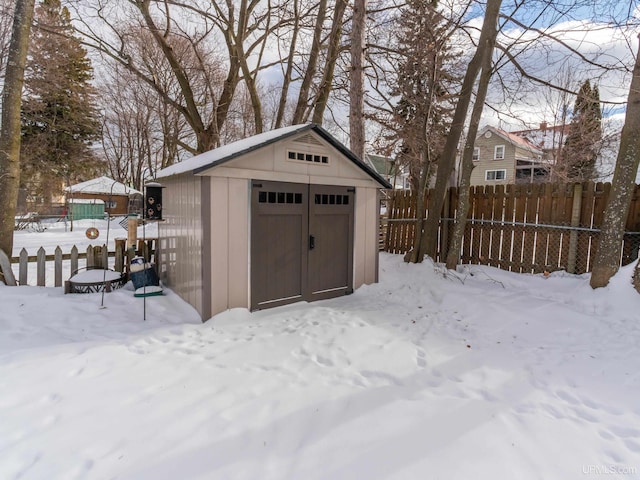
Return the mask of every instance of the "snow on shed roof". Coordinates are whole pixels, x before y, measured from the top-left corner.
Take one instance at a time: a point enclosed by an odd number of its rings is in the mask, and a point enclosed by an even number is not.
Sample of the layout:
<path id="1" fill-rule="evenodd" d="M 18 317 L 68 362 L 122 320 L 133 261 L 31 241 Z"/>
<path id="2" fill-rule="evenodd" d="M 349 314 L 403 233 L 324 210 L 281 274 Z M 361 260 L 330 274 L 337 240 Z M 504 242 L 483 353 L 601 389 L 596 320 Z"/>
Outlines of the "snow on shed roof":
<path id="1" fill-rule="evenodd" d="M 275 142 L 309 130 L 312 130 L 338 150 L 361 169 L 374 179 L 384 188 L 391 188 L 390 184 L 372 168 L 361 161 L 346 147 L 320 126 L 316 124 L 301 124 L 277 129 L 252 136 L 203 153 L 159 171 L 156 178 L 163 178 L 189 172 L 196 174 L 229 161 Z"/>
<path id="2" fill-rule="evenodd" d="M 96 178 L 65 188 L 65 191 L 72 193 L 106 194 L 121 195 L 141 194 L 141 192 L 105 176 Z"/>

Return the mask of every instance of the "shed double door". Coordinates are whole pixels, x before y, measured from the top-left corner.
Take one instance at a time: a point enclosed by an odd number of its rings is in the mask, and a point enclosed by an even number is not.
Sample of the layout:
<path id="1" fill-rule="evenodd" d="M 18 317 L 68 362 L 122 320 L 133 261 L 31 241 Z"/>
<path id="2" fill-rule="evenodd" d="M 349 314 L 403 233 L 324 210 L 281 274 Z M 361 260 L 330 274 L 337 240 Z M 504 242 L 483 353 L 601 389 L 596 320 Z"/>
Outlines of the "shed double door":
<path id="1" fill-rule="evenodd" d="M 353 254 L 354 188 L 348 187 L 253 181 L 252 186 L 251 215 L 251 310 L 268 308 L 304 300 L 310 301 L 344 295 L 352 292 L 353 264 Z"/>

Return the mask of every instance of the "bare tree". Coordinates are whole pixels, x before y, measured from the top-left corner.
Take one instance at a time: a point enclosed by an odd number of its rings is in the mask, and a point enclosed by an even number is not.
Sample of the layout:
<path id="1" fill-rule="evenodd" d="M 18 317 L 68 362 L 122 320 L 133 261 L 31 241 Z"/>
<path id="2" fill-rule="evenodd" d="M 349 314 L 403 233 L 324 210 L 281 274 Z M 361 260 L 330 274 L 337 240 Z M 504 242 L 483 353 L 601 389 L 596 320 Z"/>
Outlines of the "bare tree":
<path id="1" fill-rule="evenodd" d="M 440 218 L 449 179 L 454 167 L 458 145 L 467 116 L 467 111 L 472 97 L 475 81 L 482 67 L 483 51 L 490 44 L 489 39 L 496 34 L 496 27 L 502 0 L 488 0 L 478 46 L 474 55 L 468 65 L 457 102 L 452 122 L 438 167 L 436 175 L 436 180 L 428 214 L 422 231 L 417 231 L 416 235 L 421 237 L 419 248 L 409 260 L 416 262 L 421 262 L 425 255 L 435 256 L 437 236 Z"/>
<path id="2" fill-rule="evenodd" d="M 108 82 L 104 82 L 102 86 L 105 107 L 102 144 L 104 155 L 113 178 L 140 190 L 143 186 L 145 179 L 154 177 L 156 171 L 170 165 L 179 159 L 179 143 L 187 141 L 183 138 L 186 128 L 184 120 L 179 113 L 162 102 L 154 91 L 139 82 L 125 69 L 115 67 L 111 73 L 111 77 Z"/>
<path id="3" fill-rule="evenodd" d="M 130 34 L 130 48 L 135 49 L 139 59 L 141 72 L 155 82 L 153 88 L 128 68 L 117 63 L 111 65 L 108 75 L 102 76 L 102 88 L 105 101 L 105 120 L 103 128 L 103 150 L 114 178 L 140 188 L 145 178 L 154 177 L 156 171 L 179 161 L 183 152 L 196 152 L 192 145 L 197 142 L 182 113 L 157 92 L 161 90 L 180 103 L 182 99 L 181 89 L 163 52 L 146 29 L 132 28 Z M 224 78 L 224 73 L 218 69 L 219 58 L 202 45 L 196 50 L 189 39 L 181 36 L 170 37 L 173 50 L 188 70 L 195 98 L 204 118 L 213 119 L 214 111 L 210 99 L 216 95 Z"/>
<path id="4" fill-rule="evenodd" d="M 493 23 L 493 29 L 486 37 L 486 44 L 477 46 L 482 49 L 482 66 L 468 131 L 462 156 L 462 163 L 459 182 L 458 206 L 454 226 L 446 259 L 446 265 L 448 269 L 455 269 L 460 259 L 460 255 L 467 217 L 470 206 L 470 183 L 473 166 L 473 154 L 475 141 L 486 97 L 492 74 L 492 59 L 498 30 Z"/>
<path id="5" fill-rule="evenodd" d="M 327 12 L 328 4 L 327 0 L 319 0 L 315 18 L 315 25 L 313 29 L 313 33 L 312 42 L 309 51 L 308 58 L 300 86 L 296 105 L 292 120 L 293 125 L 302 123 L 308 118 L 309 112 L 311 94 L 314 78 L 317 74 L 318 64 L 323 43 L 324 24 L 327 18 Z M 294 57 L 290 55 L 288 59 L 288 68 L 293 64 Z"/>
<path id="6" fill-rule="evenodd" d="M 357 157 L 364 160 L 365 150 L 364 94 L 364 60 L 366 11 L 367 5 L 366 0 L 355 0 L 354 4 L 352 21 L 351 40 L 350 98 L 349 119 L 350 147 Z"/>
<path id="7" fill-rule="evenodd" d="M 618 155 L 609 199 L 605 210 L 603 223 L 591 275 L 590 284 L 593 289 L 606 286 L 613 275 L 618 271 L 620 262 L 620 248 L 631 200 L 635 187 L 635 180 L 640 162 L 640 49 L 638 50 L 633 71 L 633 75 L 629 90 L 628 100 L 624 126 L 622 131 L 620 147 Z"/>
<path id="8" fill-rule="evenodd" d="M 342 48 L 341 38 L 342 36 L 343 20 L 347 5 L 348 0 L 336 0 L 331 29 L 328 37 L 327 52 L 324 66 L 316 95 L 313 102 L 314 107 L 313 111 L 312 122 L 318 124 L 323 124 L 324 115 L 333 87 L 335 67 Z"/>
<path id="9" fill-rule="evenodd" d="M 125 11 L 105 0 L 80 1 L 76 0 L 77 17 L 82 19 L 82 32 L 88 45 L 131 71 L 138 79 L 154 89 L 164 102 L 182 115 L 192 131 L 194 143 L 190 148 L 192 152 L 202 152 L 219 145 L 222 131 L 238 85 L 243 81 L 251 97 L 256 132 L 262 130 L 262 114 L 257 79 L 258 72 L 268 67 L 263 60 L 265 46 L 270 34 L 282 24 L 273 25 L 269 17 L 274 7 L 255 1 L 241 0 L 237 8 L 234 2 L 211 2 L 208 8 L 194 1 L 145 0 L 128 2 L 129 8 Z M 178 90 L 168 90 L 154 75 L 154 68 L 149 68 L 133 40 L 143 30 L 149 32 L 152 41 L 162 52 L 164 64 L 168 66 Z M 212 61 L 210 54 L 214 45 L 226 45 L 228 57 L 226 62 Z M 226 63 L 226 73 L 221 79 L 209 76 L 210 65 L 222 66 Z M 187 43 L 190 50 L 189 54 L 177 43 Z M 249 65 L 250 58 L 256 62 Z"/>
<path id="10" fill-rule="evenodd" d="M 20 134 L 21 128 L 20 117 L 23 80 L 31 27 L 33 20 L 35 0 L 17 0 L 15 7 L 14 19 L 10 43 L 7 58 L 7 63 L 4 84 L 2 92 L 2 124 L 0 130 L 0 249 L 11 256 L 13 246 L 13 235 L 20 177 Z"/>

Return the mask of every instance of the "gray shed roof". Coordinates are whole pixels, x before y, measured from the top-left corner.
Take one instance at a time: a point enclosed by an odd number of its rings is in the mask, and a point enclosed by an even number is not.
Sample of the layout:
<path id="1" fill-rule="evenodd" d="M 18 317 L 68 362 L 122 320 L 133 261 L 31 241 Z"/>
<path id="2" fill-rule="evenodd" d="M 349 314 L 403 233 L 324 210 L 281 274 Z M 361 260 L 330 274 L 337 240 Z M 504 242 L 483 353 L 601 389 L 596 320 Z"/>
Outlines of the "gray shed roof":
<path id="1" fill-rule="evenodd" d="M 234 142 L 196 156 L 166 168 L 158 172 L 156 178 L 162 178 L 191 172 L 197 174 L 230 161 L 241 156 L 286 138 L 308 131 L 313 131 L 341 153 L 358 167 L 366 173 L 384 188 L 392 188 L 389 183 L 369 166 L 364 163 L 352 152 L 322 127 L 316 124 L 305 124 L 286 127 L 266 132 Z"/>

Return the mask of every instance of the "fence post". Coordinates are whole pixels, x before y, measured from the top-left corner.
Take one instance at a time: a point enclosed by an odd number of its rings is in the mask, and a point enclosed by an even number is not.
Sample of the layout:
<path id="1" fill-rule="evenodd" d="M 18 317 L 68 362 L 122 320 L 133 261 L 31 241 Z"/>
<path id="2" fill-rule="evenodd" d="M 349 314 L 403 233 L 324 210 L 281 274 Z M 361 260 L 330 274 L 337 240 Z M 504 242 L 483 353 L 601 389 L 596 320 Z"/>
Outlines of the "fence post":
<path id="1" fill-rule="evenodd" d="M 117 272 L 124 272 L 124 258 L 126 246 L 126 239 L 116 238 L 115 241 L 115 267 L 114 267 Z"/>
<path id="2" fill-rule="evenodd" d="M 37 286 L 45 286 L 45 279 L 46 257 L 46 253 L 43 247 L 40 247 L 37 253 Z"/>
<path id="3" fill-rule="evenodd" d="M 582 203 L 582 195 L 583 187 L 582 183 L 574 183 L 573 200 L 571 218 L 571 227 L 579 227 L 580 222 Z M 577 258 L 578 234 L 578 230 L 571 230 L 570 234 L 570 238 L 567 265 L 567 272 L 572 274 L 575 273 Z"/>
<path id="4" fill-rule="evenodd" d="M 54 257 L 54 287 L 58 287 L 62 286 L 62 251 L 59 246 L 55 248 Z"/>
<path id="5" fill-rule="evenodd" d="M 28 253 L 26 249 L 22 248 L 19 255 L 19 285 L 27 285 L 28 279 Z"/>
<path id="6" fill-rule="evenodd" d="M 0 281 L 3 281 L 6 285 L 11 286 L 16 286 L 16 283 L 13 271 L 11 265 L 11 261 L 9 256 L 0 248 Z"/>
<path id="7" fill-rule="evenodd" d="M 93 246 L 89 245 L 86 250 L 86 268 L 90 268 L 95 266 L 94 251 L 94 250 Z"/>
<path id="8" fill-rule="evenodd" d="M 72 276 L 78 269 L 78 250 L 76 246 L 74 245 L 71 250 L 70 254 L 71 274 Z"/>
<path id="9" fill-rule="evenodd" d="M 108 254 L 108 247 L 106 244 L 102 246 L 101 257 L 101 264 L 102 262 L 101 268 L 106 269 L 110 268 L 109 267 Z"/>

